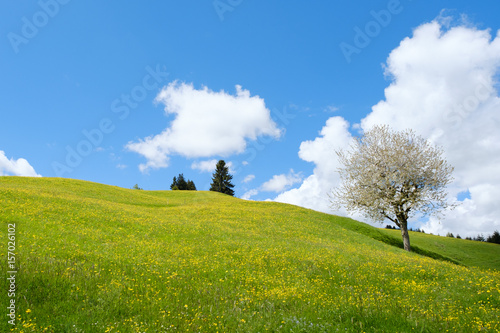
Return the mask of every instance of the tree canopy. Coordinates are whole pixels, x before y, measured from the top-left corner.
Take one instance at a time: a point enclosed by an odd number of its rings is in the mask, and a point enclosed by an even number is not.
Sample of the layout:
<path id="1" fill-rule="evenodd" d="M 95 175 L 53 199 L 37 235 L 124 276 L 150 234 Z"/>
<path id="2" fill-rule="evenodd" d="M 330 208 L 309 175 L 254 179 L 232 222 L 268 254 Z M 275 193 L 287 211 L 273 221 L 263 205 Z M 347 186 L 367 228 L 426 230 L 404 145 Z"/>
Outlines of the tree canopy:
<path id="1" fill-rule="evenodd" d="M 495 230 L 492 235 L 488 236 L 486 240 L 488 242 L 493 243 L 500 244 L 500 234 L 498 230 Z"/>
<path id="2" fill-rule="evenodd" d="M 219 192 L 233 196 L 234 196 L 234 191 L 232 188 L 235 186 L 231 182 L 233 177 L 229 174 L 229 170 L 224 160 L 219 160 L 216 166 L 216 168 L 212 176 L 212 182 L 210 187 L 210 191 L 214 191 Z"/>
<path id="3" fill-rule="evenodd" d="M 177 176 L 179 177 L 174 177 L 173 180 L 172 184 L 170 185 L 170 189 L 173 190 L 192 190 L 196 191 L 196 187 L 193 181 L 189 180 L 187 180 L 187 182 L 182 173 Z"/>
<path id="4" fill-rule="evenodd" d="M 447 201 L 445 188 L 453 179 L 451 175 L 453 170 L 443 157 L 443 151 L 415 133 L 411 130 L 397 132 L 392 130 L 387 126 L 375 126 L 361 137 L 355 139 L 349 149 L 336 152 L 341 166 L 338 170 L 341 182 L 340 186 L 332 191 L 331 202 L 334 208 L 345 207 L 348 212 L 359 212 L 368 218 L 380 222 L 387 219 L 396 224 L 401 230 L 405 250 L 411 251 L 408 230 L 408 219 L 418 214 L 427 215 L 438 215 L 443 209 L 455 207 Z"/>

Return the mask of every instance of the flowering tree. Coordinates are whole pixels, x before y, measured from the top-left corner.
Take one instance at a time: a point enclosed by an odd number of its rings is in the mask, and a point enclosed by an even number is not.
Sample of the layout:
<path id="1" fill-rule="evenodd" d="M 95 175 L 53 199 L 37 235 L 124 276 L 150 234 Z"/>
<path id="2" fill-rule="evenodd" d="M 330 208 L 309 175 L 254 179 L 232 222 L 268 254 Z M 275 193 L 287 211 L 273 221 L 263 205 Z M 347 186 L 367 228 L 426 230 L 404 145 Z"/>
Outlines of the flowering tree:
<path id="1" fill-rule="evenodd" d="M 452 175 L 453 169 L 443 157 L 444 152 L 410 130 L 399 132 L 393 131 L 387 126 L 375 126 L 361 137 L 355 139 L 349 149 L 336 152 L 341 166 L 338 170 L 341 182 L 340 186 L 332 191 L 331 199 L 332 207 L 337 208 L 344 206 L 348 212 L 360 212 L 366 217 L 379 222 L 388 219 L 397 225 L 401 230 L 405 250 L 411 251 L 408 230 L 408 219 L 419 213 L 423 215 L 438 215 L 443 209 L 454 208 L 454 204 L 450 204 L 446 199 L 447 194 L 445 188 L 453 180 Z"/>

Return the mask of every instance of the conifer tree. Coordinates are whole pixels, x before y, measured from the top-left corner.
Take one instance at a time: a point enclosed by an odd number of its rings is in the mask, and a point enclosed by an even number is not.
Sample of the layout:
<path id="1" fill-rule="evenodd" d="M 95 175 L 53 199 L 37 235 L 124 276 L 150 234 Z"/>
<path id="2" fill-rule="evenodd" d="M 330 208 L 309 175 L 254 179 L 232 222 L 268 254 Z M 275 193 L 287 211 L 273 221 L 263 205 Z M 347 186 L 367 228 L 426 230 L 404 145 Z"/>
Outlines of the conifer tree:
<path id="1" fill-rule="evenodd" d="M 182 173 L 179 175 L 177 179 L 177 186 L 179 190 L 187 190 L 187 182 L 184 177 Z"/>
<path id="2" fill-rule="evenodd" d="M 170 187 L 171 190 L 178 190 L 177 181 L 177 179 L 174 175 L 173 180 L 173 181 Z"/>
<path id="3" fill-rule="evenodd" d="M 173 181 L 169 188 L 172 190 L 192 190 L 196 191 L 196 187 L 193 181 L 185 179 L 182 173 L 178 175 L 178 176 L 173 178 Z"/>
<path id="4" fill-rule="evenodd" d="M 187 183 L 187 190 L 192 190 L 196 191 L 196 187 L 193 181 L 192 180 L 188 180 Z"/>
<path id="5" fill-rule="evenodd" d="M 214 191 L 219 192 L 233 196 L 234 196 L 234 192 L 232 188 L 235 186 L 230 182 L 233 177 L 229 174 L 229 170 L 224 160 L 219 160 L 216 166 L 215 171 L 212 176 L 212 182 L 210 187 L 210 191 Z"/>
<path id="6" fill-rule="evenodd" d="M 500 244 L 500 234 L 498 230 L 497 230 L 490 236 L 488 236 L 487 241 L 487 242 Z"/>

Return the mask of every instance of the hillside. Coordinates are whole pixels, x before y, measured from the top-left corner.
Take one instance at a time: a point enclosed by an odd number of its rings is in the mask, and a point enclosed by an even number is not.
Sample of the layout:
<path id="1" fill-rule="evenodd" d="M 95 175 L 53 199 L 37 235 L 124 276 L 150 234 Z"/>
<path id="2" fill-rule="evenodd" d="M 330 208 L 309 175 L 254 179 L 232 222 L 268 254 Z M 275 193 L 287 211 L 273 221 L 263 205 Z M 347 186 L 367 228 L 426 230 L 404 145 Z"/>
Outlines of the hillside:
<path id="1" fill-rule="evenodd" d="M 460 265 L 472 267 L 500 270 L 500 246 L 496 244 L 465 240 L 447 237 L 438 236 L 417 232 L 409 231 L 410 239 L 413 252 L 432 258 L 446 261 Z M 347 229 L 396 247 L 403 248 L 400 230 L 394 230 L 375 228 L 367 224 L 350 219 L 337 219 L 336 223 Z"/>
<path id="2" fill-rule="evenodd" d="M 451 260 L 465 266 L 473 266 L 490 269 L 500 270 L 500 245 L 498 244 L 459 239 L 448 237 L 432 235 L 416 232 L 410 232 L 410 236 L 413 244 L 418 247 L 426 250 L 430 253 L 435 253 Z M 401 238 L 400 231 L 384 229 L 382 232 Z"/>
<path id="3" fill-rule="evenodd" d="M 150 191 L 132 190 L 81 181 L 64 179 L 0 177 L 1 257 L 7 258 L 7 224 L 15 224 L 16 252 L 16 323 L 14 330 L 28 332 L 160 332 L 175 331 L 202 332 L 329 332 L 337 330 L 351 332 L 431 332 L 442 331 L 468 332 L 481 330 L 494 332 L 500 330 L 500 274 L 498 270 L 473 267 L 474 263 L 498 269 L 499 246 L 426 235 L 411 235 L 413 241 L 425 254 L 450 260 L 438 260 L 414 253 L 407 253 L 389 243 L 398 236 L 352 220 L 279 203 L 246 201 L 211 192 Z M 8 291 L 7 264 L 2 264 L 2 289 Z M 465 244 L 474 248 L 466 259 L 457 250 Z M 0 331 L 7 331 L 12 328 L 5 318 L 0 322 Z M 10 298 L 2 296 L 0 305 L 6 310 Z M 379 233 L 390 238 L 386 243 L 377 240 Z"/>

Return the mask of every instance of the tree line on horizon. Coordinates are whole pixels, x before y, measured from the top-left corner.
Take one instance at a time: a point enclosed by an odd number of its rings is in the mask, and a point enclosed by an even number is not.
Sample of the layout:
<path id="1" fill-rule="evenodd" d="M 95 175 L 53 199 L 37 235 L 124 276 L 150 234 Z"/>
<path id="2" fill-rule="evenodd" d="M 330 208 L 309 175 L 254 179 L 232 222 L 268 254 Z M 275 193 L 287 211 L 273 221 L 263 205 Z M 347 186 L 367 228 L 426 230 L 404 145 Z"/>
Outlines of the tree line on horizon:
<path id="1" fill-rule="evenodd" d="M 233 177 L 229 172 L 229 169 L 224 160 L 219 160 L 215 167 L 215 171 L 212 175 L 212 181 L 209 190 L 222 193 L 229 195 L 234 196 L 235 193 L 233 189 L 234 186 L 231 181 Z M 192 190 L 197 191 L 196 187 L 193 181 L 188 179 L 186 180 L 182 173 L 172 179 L 174 180 L 170 186 L 170 190 Z"/>
<path id="2" fill-rule="evenodd" d="M 496 229 L 492 234 L 485 237 L 483 234 L 479 234 L 475 237 L 470 237 L 470 236 L 463 238 L 458 234 L 456 236 L 451 232 L 447 232 L 446 237 L 476 241 L 486 242 L 491 243 L 500 244 L 500 232 Z M 408 231 L 419 232 L 424 233 L 426 232 L 422 229 L 418 228 L 419 229 L 415 229 L 409 228 Z M 396 226 L 386 225 L 385 229 L 393 229 L 397 230 Z M 434 234 L 430 233 L 428 234 L 432 235 Z M 440 236 L 439 233 L 438 236 Z"/>
<path id="3" fill-rule="evenodd" d="M 469 240 L 478 241 L 491 243 L 500 244 L 500 232 L 497 230 L 495 230 L 492 234 L 485 237 L 484 238 L 483 234 L 479 234 L 475 237 L 467 237 L 464 239 Z M 453 234 L 450 233 L 449 237 L 453 237 Z M 460 238 L 458 234 L 456 238 Z"/>
<path id="4" fill-rule="evenodd" d="M 234 186 L 231 181 L 232 181 L 233 177 L 229 172 L 229 168 L 226 164 L 224 160 L 219 160 L 215 167 L 215 171 L 212 175 L 212 181 L 210 185 L 210 191 L 218 192 L 232 196 L 236 193 L 233 191 Z M 178 176 L 174 176 L 170 188 L 172 190 L 181 190 L 196 191 L 197 189 L 193 181 L 185 178 L 182 172 Z M 131 188 L 138 190 L 143 190 L 136 184 Z"/>
<path id="5" fill-rule="evenodd" d="M 195 185 L 193 181 L 188 179 L 188 180 L 185 179 L 183 173 L 180 173 L 177 177 L 173 176 L 173 181 L 169 188 L 172 190 L 190 190 L 195 191 L 197 190 Z"/>

